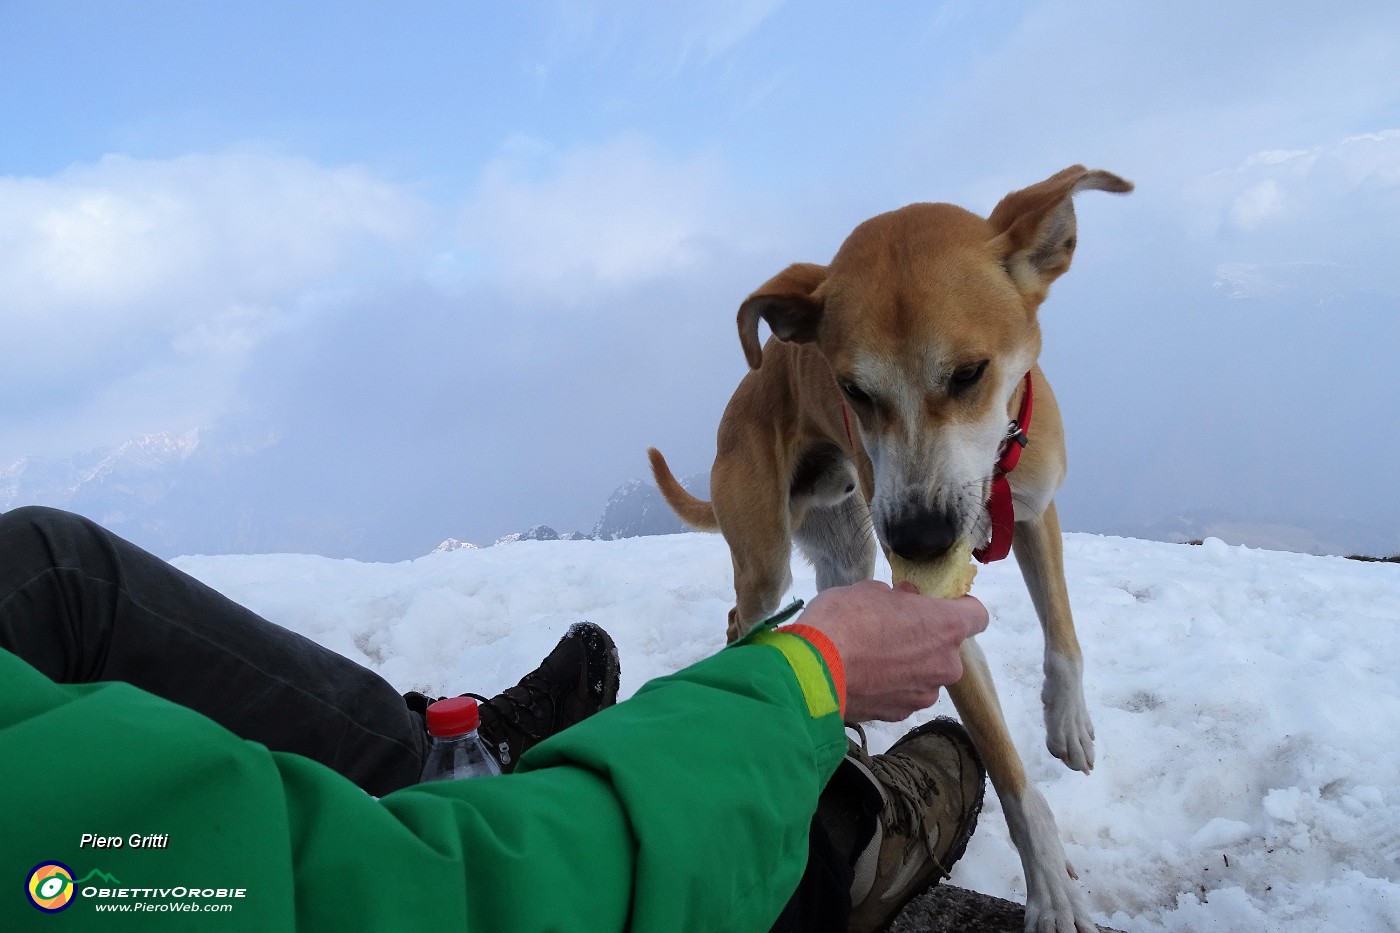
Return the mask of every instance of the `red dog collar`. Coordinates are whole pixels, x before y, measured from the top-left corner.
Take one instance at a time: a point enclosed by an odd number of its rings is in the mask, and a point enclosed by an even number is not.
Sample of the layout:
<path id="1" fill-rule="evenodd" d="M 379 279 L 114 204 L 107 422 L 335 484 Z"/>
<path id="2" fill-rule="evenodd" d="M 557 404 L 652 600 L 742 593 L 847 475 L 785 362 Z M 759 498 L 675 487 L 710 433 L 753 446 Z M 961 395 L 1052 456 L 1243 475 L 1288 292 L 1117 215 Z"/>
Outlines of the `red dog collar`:
<path id="1" fill-rule="evenodd" d="M 1025 389 L 1018 417 L 1009 424 L 994 471 L 991 495 L 987 506 L 991 524 L 991 538 L 983 547 L 974 551 L 975 559 L 984 564 L 1004 559 L 1010 552 L 1014 528 L 1014 510 L 1007 476 L 1017 465 L 1023 448 L 1027 444 L 1033 406 L 1032 378 L 1029 371 L 1024 378 Z"/>

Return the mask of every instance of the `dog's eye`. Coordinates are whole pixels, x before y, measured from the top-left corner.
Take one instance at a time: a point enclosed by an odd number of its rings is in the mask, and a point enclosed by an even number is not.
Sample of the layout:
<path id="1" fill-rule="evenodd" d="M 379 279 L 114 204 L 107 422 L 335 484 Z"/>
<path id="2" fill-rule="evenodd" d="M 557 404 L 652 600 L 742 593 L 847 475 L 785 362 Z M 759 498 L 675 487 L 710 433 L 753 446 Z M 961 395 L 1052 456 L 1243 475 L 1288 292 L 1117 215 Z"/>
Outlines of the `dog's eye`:
<path id="1" fill-rule="evenodd" d="M 841 390 L 853 404 L 860 405 L 869 405 L 872 401 L 871 397 L 865 392 L 852 382 L 844 381 L 840 385 Z"/>
<path id="2" fill-rule="evenodd" d="M 951 390 L 956 393 L 966 390 L 978 382 L 984 373 L 988 364 L 988 360 L 983 360 L 976 363 L 961 366 L 954 370 L 950 383 Z"/>

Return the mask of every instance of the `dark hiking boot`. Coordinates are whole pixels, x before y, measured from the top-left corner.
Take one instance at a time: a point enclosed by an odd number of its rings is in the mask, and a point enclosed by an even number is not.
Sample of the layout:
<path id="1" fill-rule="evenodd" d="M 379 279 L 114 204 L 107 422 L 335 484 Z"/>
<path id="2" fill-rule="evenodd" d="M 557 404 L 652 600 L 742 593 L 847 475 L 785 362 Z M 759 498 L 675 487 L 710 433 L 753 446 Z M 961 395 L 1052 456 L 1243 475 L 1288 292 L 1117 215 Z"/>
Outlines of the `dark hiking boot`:
<path id="1" fill-rule="evenodd" d="M 489 699 L 479 696 L 481 721 L 479 731 L 488 748 L 497 758 L 504 774 L 513 771 L 522 755 L 535 744 L 615 703 L 619 686 L 620 666 L 616 646 L 605 631 L 592 623 L 575 623 L 535 671 L 528 674 L 516 685 Z"/>
<path id="2" fill-rule="evenodd" d="M 479 701 L 481 738 L 501 766 L 502 773 L 512 773 L 522 755 L 537 743 L 615 703 L 619 687 L 620 667 L 616 645 L 604 630 L 591 622 L 575 623 L 537 669 L 525 675 L 518 684 L 489 699 L 476 694 L 466 693 Z M 432 699 L 417 692 L 404 695 L 408 707 L 423 716 Z"/>
<path id="3" fill-rule="evenodd" d="M 849 928 L 852 933 L 869 933 L 885 929 L 909 901 L 945 879 L 954 863 L 961 857 L 974 830 L 983 802 L 985 771 L 964 728 L 954 720 L 940 717 L 909 732 L 882 755 L 869 756 L 862 731 L 859 745 L 854 740 L 822 798 L 817 812 L 837 848 L 850 857 L 854 872 L 851 890 L 852 913 Z"/>

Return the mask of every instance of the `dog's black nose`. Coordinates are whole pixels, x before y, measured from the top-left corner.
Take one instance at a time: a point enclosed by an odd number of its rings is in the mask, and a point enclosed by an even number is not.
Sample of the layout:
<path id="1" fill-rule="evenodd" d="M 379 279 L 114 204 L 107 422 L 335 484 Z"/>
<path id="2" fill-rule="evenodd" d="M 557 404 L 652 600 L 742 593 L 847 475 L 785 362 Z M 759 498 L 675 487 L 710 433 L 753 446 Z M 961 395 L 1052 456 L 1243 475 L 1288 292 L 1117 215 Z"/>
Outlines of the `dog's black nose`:
<path id="1" fill-rule="evenodd" d="M 948 551 L 958 538 L 954 517 L 949 513 L 921 508 L 904 513 L 890 523 L 887 529 L 887 544 L 894 553 L 906 560 L 913 562 L 924 562 L 934 560 Z"/>

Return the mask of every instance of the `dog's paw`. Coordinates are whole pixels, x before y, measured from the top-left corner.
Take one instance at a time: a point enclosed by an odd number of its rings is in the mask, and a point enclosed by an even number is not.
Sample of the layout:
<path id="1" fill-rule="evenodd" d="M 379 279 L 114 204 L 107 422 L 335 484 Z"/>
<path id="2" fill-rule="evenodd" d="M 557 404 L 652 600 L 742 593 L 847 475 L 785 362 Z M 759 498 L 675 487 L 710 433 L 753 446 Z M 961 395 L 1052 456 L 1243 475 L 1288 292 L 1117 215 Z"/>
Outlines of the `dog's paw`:
<path id="1" fill-rule="evenodd" d="M 1024 930 L 1028 933 L 1097 933 L 1097 927 L 1092 920 L 1075 872 L 1068 860 L 1051 812 L 1042 795 L 1033 787 L 1028 787 L 1020 800 L 1003 801 L 1008 827 L 1021 858 L 1027 889 Z"/>
<path id="2" fill-rule="evenodd" d="M 1046 745 L 1050 753 L 1071 769 L 1087 774 L 1091 772 L 1095 763 L 1094 730 L 1086 708 L 1082 703 L 1054 703 L 1047 700 L 1045 711 L 1047 734 Z"/>
<path id="3" fill-rule="evenodd" d="M 1099 933 L 1099 927 L 1086 915 L 1076 915 L 1072 909 L 1065 911 L 1043 911 L 1039 909 L 1033 910 L 1029 903 L 1026 908 L 1024 930 L 1028 933 Z"/>
<path id="4" fill-rule="evenodd" d="M 1094 729 L 1083 695 L 1081 662 L 1053 653 L 1047 656 L 1045 667 L 1046 677 L 1042 693 L 1045 717 L 1047 750 L 1068 767 L 1087 774 L 1093 769 L 1095 758 Z"/>
<path id="5" fill-rule="evenodd" d="M 1099 933 L 1099 928 L 1086 912 L 1077 915 L 1071 907 L 1063 911 L 1034 909 L 1029 903 L 1026 908 L 1024 930 L 1028 933 Z"/>
<path id="6" fill-rule="evenodd" d="M 1098 927 L 1091 918 L 1079 886 L 1073 879 L 1078 878 L 1072 866 L 1065 861 L 1063 872 L 1056 873 L 1052 867 L 1033 886 L 1029 884 L 1024 927 L 1025 933 L 1098 933 Z"/>

